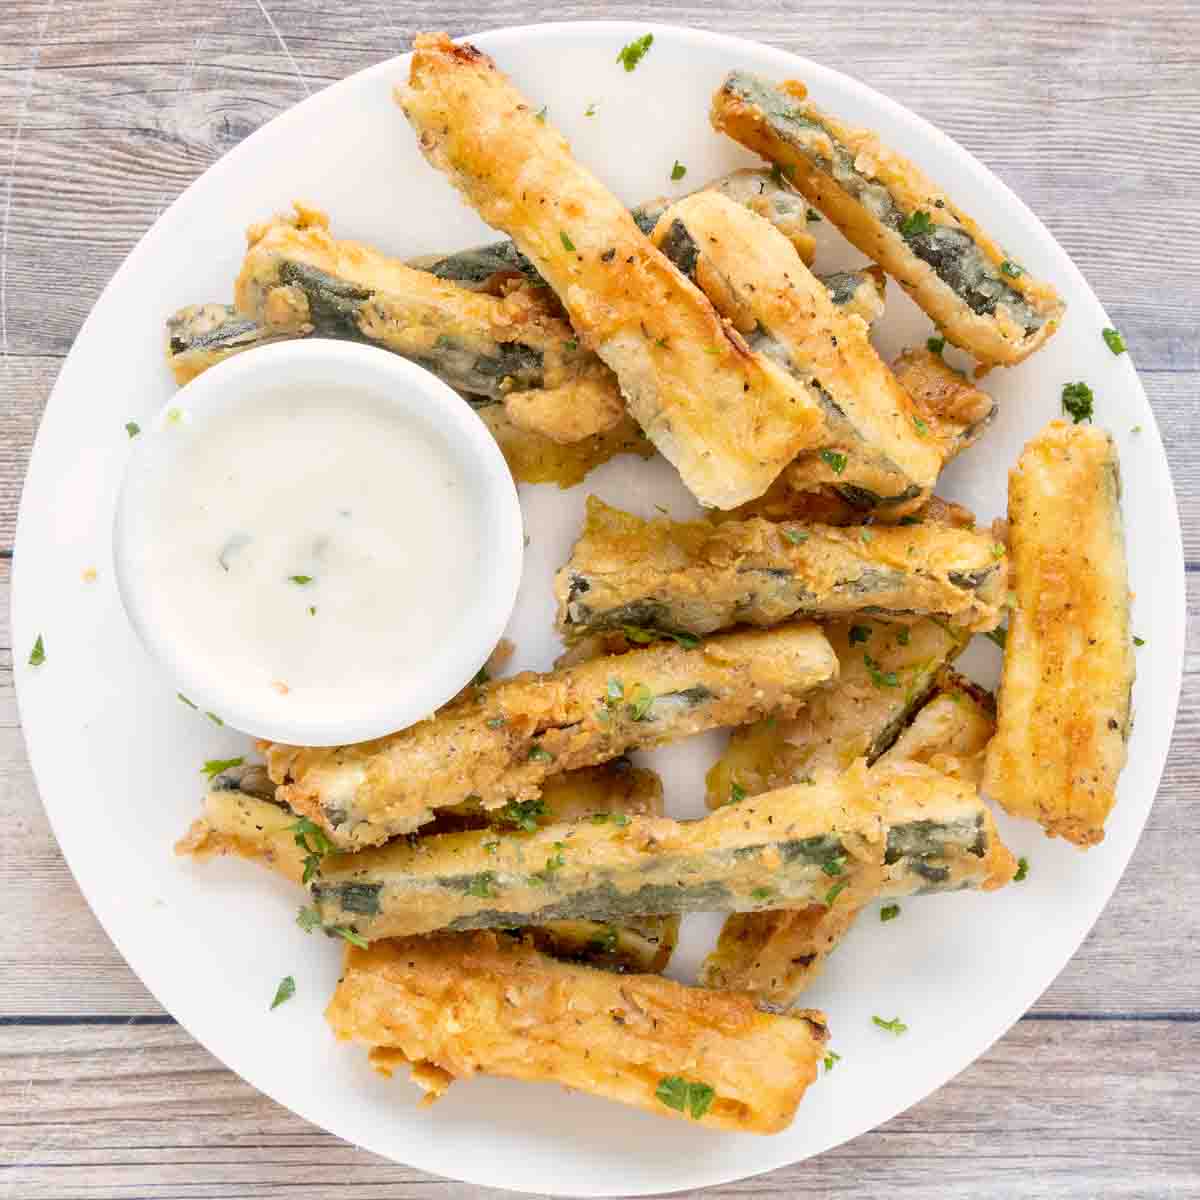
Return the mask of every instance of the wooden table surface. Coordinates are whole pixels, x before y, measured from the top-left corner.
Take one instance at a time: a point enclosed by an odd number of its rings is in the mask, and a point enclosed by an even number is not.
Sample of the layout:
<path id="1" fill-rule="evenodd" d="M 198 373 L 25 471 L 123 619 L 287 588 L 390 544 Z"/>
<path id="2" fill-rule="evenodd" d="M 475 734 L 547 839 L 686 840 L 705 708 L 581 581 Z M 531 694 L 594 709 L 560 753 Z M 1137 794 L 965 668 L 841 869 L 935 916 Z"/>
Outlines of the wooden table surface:
<path id="1" fill-rule="evenodd" d="M 976 154 L 1031 205 L 1084 272 L 1125 337 L 1161 425 L 1183 516 L 1189 613 L 1200 603 L 1200 5 L 1194 0 L 972 0 L 893 0 L 888 5 L 827 0 L 731 0 L 718 6 L 673 2 L 535 5 L 477 0 L 339 0 L 1 0 L 0 8 L 0 847 L 0 1197 L 261 1197 L 285 1194 L 349 1198 L 497 1195 L 382 1161 L 310 1126 L 243 1084 L 177 1027 L 135 978 L 92 917 L 55 846 L 26 761 L 13 693 L 7 595 L 19 488 L 40 414 L 65 354 L 104 284 L 164 206 L 233 144 L 307 94 L 407 48 L 415 30 L 448 28 L 454 34 L 498 26 L 603 15 L 698 25 L 790 48 L 863 79 L 937 124 Z M 1143 837 L 1120 888 L 1074 960 L 1014 1029 L 948 1087 L 884 1126 L 814 1160 L 709 1195 L 952 1197 L 1200 1197 L 1200 869 L 1200 636 L 1192 625 L 1173 753 Z"/>

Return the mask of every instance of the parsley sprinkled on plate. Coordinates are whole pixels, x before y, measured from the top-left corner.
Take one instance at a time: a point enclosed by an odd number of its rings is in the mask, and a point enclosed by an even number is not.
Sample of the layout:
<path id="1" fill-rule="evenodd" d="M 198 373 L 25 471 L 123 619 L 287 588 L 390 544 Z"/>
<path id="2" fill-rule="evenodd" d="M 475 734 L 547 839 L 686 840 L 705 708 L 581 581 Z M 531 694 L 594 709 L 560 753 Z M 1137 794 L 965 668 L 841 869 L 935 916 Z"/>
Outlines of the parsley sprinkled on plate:
<path id="1" fill-rule="evenodd" d="M 584 114 L 587 118 L 596 115 L 597 103 L 593 102 L 588 104 Z"/>
<path id="2" fill-rule="evenodd" d="M 1105 343 L 1114 355 L 1119 355 L 1126 352 L 1126 345 L 1121 334 L 1114 328 L 1109 327 L 1103 330 L 1101 335 Z"/>
<path id="3" fill-rule="evenodd" d="M 1144 639 L 1136 635 L 1134 635 L 1132 639 L 1135 646 L 1140 647 L 1144 646 L 1146 643 Z"/>
<path id="4" fill-rule="evenodd" d="M 1018 860 L 1018 865 L 1013 877 L 1013 882 L 1022 882 L 1027 879 L 1029 871 L 1029 863 L 1026 857 L 1022 856 Z"/>
<path id="5" fill-rule="evenodd" d="M 730 786 L 730 803 L 738 803 L 745 799 L 746 795 L 745 789 L 736 782 L 732 782 Z"/>
<path id="6" fill-rule="evenodd" d="M 684 178 L 687 172 L 687 168 L 676 159 L 670 174 L 670 178 L 674 183 Z"/>
<path id="7" fill-rule="evenodd" d="M 207 760 L 200 769 L 207 777 L 211 781 L 218 775 L 230 769 L 243 765 L 245 757 L 240 756 L 226 759 Z"/>
<path id="8" fill-rule="evenodd" d="M 1004 259 L 1000 265 L 1000 273 L 1010 278 L 1018 278 L 1025 273 L 1023 268 L 1010 260 Z"/>
<path id="9" fill-rule="evenodd" d="M 43 665 L 46 660 L 46 656 L 43 635 L 39 634 L 36 639 L 29 656 L 28 661 L 29 665 L 35 667 Z"/>
<path id="10" fill-rule="evenodd" d="M 1075 382 L 1063 385 L 1061 401 L 1064 412 L 1070 415 L 1075 425 L 1084 421 L 1091 422 L 1093 417 L 1094 397 L 1092 390 L 1085 382 Z"/>
<path id="11" fill-rule="evenodd" d="M 322 922 L 318 911 L 315 907 L 303 906 L 298 911 L 296 923 L 305 933 L 310 932 L 315 928 L 320 927 Z"/>
<path id="12" fill-rule="evenodd" d="M 124 427 L 129 438 L 131 439 L 139 435 L 141 431 L 140 425 L 136 422 L 131 420 L 127 422 Z"/>
<path id="13" fill-rule="evenodd" d="M 565 231 L 560 231 L 560 239 L 564 249 L 570 252 L 574 252 L 576 248 L 569 236 Z"/>
<path id="14" fill-rule="evenodd" d="M 313 581 L 313 577 L 308 575 L 292 575 L 287 578 L 291 582 L 301 586 L 305 586 L 309 584 Z"/>
<path id="15" fill-rule="evenodd" d="M 878 1027 L 898 1036 L 908 1031 L 908 1026 L 897 1017 L 889 1020 L 885 1020 L 873 1014 L 872 1019 L 872 1023 Z"/>
<path id="16" fill-rule="evenodd" d="M 831 1071 L 836 1063 L 840 1061 L 842 1056 L 835 1051 L 829 1050 L 825 1055 L 823 1059 L 823 1065 L 826 1072 Z"/>
<path id="17" fill-rule="evenodd" d="M 928 337 L 926 343 L 927 349 L 933 353 L 939 355 L 943 353 L 946 342 L 945 337 Z"/>
<path id="18" fill-rule="evenodd" d="M 881 922 L 885 923 L 895 919 L 900 915 L 901 910 L 899 904 L 889 904 L 883 906 L 880 910 L 880 918 Z"/>
<path id="19" fill-rule="evenodd" d="M 806 207 L 806 221 L 813 223 L 824 221 L 822 215 L 816 210 L 811 207 Z"/>
<path id="20" fill-rule="evenodd" d="M 294 996 L 296 989 L 294 977 L 290 975 L 284 977 L 279 983 L 270 1007 L 270 1012 Z"/>
<path id="21" fill-rule="evenodd" d="M 670 1076 L 662 1079 L 656 1089 L 656 1098 L 666 1106 L 689 1115 L 693 1120 L 699 1120 L 709 1111 L 715 1095 L 714 1089 L 705 1083 L 687 1080 L 679 1076 Z"/>
<path id="22" fill-rule="evenodd" d="M 625 72 L 632 72 L 645 56 L 653 43 L 653 34 L 648 33 L 624 46 L 617 56 L 616 61 L 624 66 Z"/>
<path id="23" fill-rule="evenodd" d="M 787 527 L 783 527 L 782 532 L 784 537 L 793 544 L 801 544 L 809 540 L 810 534 L 807 532 Z"/>

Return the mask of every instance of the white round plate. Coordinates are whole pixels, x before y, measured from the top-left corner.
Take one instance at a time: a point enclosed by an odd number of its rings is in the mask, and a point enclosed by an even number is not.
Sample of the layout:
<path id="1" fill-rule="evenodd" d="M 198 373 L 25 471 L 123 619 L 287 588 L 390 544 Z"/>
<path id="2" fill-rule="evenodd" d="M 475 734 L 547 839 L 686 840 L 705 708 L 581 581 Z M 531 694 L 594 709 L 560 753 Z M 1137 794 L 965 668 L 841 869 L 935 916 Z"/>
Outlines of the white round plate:
<path id="1" fill-rule="evenodd" d="M 32 763 L 54 830 L 80 886 L 114 942 L 162 1004 L 214 1054 L 268 1095 L 351 1142 L 416 1167 L 482 1185 L 574 1196 L 654 1193 L 721 1183 L 818 1154 L 894 1116 L 962 1070 L 1023 1014 L 1066 963 L 1104 907 L 1142 830 L 1167 754 L 1180 683 L 1184 625 L 1182 550 L 1172 486 L 1155 422 L 1128 356 L 1113 357 L 1099 337 L 1108 320 L 1088 285 L 1047 231 L 1010 191 L 961 148 L 925 122 L 856 81 L 776 49 L 693 30 L 602 22 L 509 29 L 475 38 L 569 137 L 576 152 L 627 202 L 684 191 L 752 159 L 707 125 L 708 98 L 731 66 L 806 80 L 818 104 L 877 130 L 944 184 L 1018 259 L 1055 283 L 1070 305 L 1062 331 L 1027 363 L 985 378 L 1002 411 L 986 437 L 947 471 L 940 490 L 988 520 L 1005 511 L 1006 473 L 1025 441 L 1058 413 L 1061 385 L 1082 378 L 1096 391 L 1098 420 L 1113 430 L 1122 454 L 1136 629 L 1148 637 L 1138 656 L 1137 725 L 1106 842 L 1085 855 L 1026 824 L 1000 821 L 1011 847 L 1031 860 L 1029 880 L 991 895 L 962 894 L 914 900 L 886 927 L 868 912 L 806 999 L 827 1010 L 840 1063 L 811 1087 L 790 1130 L 772 1138 L 716 1133 L 547 1086 L 484 1079 L 457 1084 L 433 1109 L 417 1107 L 415 1087 L 374 1076 L 361 1049 L 335 1044 L 321 1017 L 339 970 L 340 945 L 296 928 L 297 891 L 249 864 L 226 860 L 199 866 L 173 857 L 172 844 L 198 812 L 203 760 L 251 751 L 247 740 L 185 707 L 146 657 L 124 619 L 109 566 L 113 503 L 128 448 L 124 422 L 157 412 L 173 389 L 162 355 L 163 319 L 181 304 L 229 298 L 247 225 L 302 198 L 331 212 L 334 232 L 407 256 L 468 246 L 492 236 L 421 157 L 390 90 L 408 74 L 406 57 L 379 65 L 310 98 L 247 139 L 187 190 L 131 253 L 89 316 L 61 373 L 37 439 L 19 519 L 13 613 L 20 705 Z M 681 518 L 697 510 L 665 462 L 613 461 L 569 493 L 545 485 L 520 489 L 531 543 L 511 635 L 518 646 L 514 668 L 548 668 L 558 648 L 552 629 L 551 571 L 566 558 L 588 493 L 649 516 L 659 504 Z M 721 745 L 716 734 L 655 753 L 673 815 L 701 814 L 704 771 Z M 892 286 L 878 342 L 888 355 L 927 336 L 930 323 Z M 688 978 L 718 924 L 708 917 L 692 919 L 672 973 Z M 979 638 L 964 667 L 985 685 L 997 682 L 998 652 Z M 861 261 L 824 224 L 818 270 Z M 620 46 L 651 29 L 654 47 L 632 74 L 614 62 Z M 280 977 L 296 977 L 296 999 L 267 1012 Z M 903 1018 L 909 1033 L 898 1038 L 871 1025 L 871 1015 Z M 37 635 L 45 636 L 45 665 L 24 665 Z M 668 181 L 676 159 L 688 167 L 682 184 Z"/>

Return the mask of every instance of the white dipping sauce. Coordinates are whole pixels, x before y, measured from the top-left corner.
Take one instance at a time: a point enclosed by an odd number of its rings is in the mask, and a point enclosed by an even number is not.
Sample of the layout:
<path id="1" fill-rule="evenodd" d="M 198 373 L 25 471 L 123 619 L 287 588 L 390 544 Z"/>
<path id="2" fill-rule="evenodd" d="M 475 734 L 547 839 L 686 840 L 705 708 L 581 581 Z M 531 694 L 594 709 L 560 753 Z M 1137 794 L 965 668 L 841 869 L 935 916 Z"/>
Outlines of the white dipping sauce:
<path id="1" fill-rule="evenodd" d="M 139 513 L 132 560 L 152 621 L 171 630 L 181 666 L 221 678 L 225 691 L 251 693 L 269 689 L 300 714 L 363 709 L 416 679 L 433 650 L 452 634 L 477 583 L 481 551 L 477 502 L 446 445 L 395 408 L 369 394 L 317 387 L 274 391 L 206 419 L 199 428 L 180 427 L 181 450 L 171 460 L 170 481 L 152 512 Z"/>

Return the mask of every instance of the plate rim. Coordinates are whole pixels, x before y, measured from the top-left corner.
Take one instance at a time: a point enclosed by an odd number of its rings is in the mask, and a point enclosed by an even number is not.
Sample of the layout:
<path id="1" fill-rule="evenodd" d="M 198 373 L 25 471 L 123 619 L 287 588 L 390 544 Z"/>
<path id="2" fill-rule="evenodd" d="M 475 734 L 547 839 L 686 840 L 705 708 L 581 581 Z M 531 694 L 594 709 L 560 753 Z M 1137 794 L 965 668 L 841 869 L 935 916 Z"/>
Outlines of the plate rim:
<path id="1" fill-rule="evenodd" d="M 454 41 L 477 41 L 493 55 L 521 39 L 585 32 L 627 38 L 649 32 L 737 52 L 743 46 L 778 59 L 782 70 L 838 78 L 904 123 L 916 123 L 931 140 L 998 191 L 1004 207 L 1051 241 L 1067 270 L 1109 325 L 1108 315 L 1085 277 L 1051 231 L 1005 183 L 973 153 L 928 120 L 855 76 L 791 51 L 750 38 L 664 22 L 628 20 L 580 20 L 501 26 L 455 36 Z M 1029 988 L 1020 1014 L 1003 1018 L 990 1037 L 964 1060 L 940 1072 L 928 1088 L 878 1120 L 854 1123 L 854 1133 L 834 1138 L 798 1157 L 763 1154 L 766 1161 L 748 1171 L 721 1167 L 699 1179 L 685 1179 L 670 1190 L 719 1186 L 806 1161 L 859 1137 L 918 1104 L 978 1060 L 1021 1019 L 1029 1007 L 1066 967 L 1108 906 L 1143 835 L 1168 762 L 1181 696 L 1186 615 L 1186 582 L 1181 520 L 1174 483 L 1155 415 L 1135 366 L 1132 381 L 1152 415 L 1154 436 L 1164 467 L 1163 479 L 1174 520 L 1171 563 L 1178 585 L 1174 590 L 1175 640 L 1169 691 L 1173 699 L 1162 758 L 1154 774 L 1153 796 L 1103 899 L 1074 946 L 1048 980 Z M 517 1193 L 519 1186 L 495 1181 L 473 1166 L 451 1176 L 406 1161 L 344 1133 L 307 1114 L 308 1105 L 285 1098 L 257 1078 L 259 1071 L 231 1067 L 212 1044 L 206 1019 L 178 995 L 174 1006 L 166 1005 L 159 991 L 169 986 L 137 947 L 131 956 L 114 935 L 116 906 L 84 889 L 76 868 L 73 830 L 64 837 L 42 787 L 42 777 L 25 723 L 22 696 L 26 672 L 13 670 L 18 717 L 38 795 L 67 867 L 102 929 L 139 980 L 188 1035 L 236 1075 L 275 1102 L 316 1127 L 390 1161 L 448 1179 Z M 260 140 L 284 126 L 310 117 L 340 89 L 366 78 L 405 70 L 413 52 L 405 51 L 347 75 L 281 111 L 212 163 L 170 203 L 131 249 L 95 301 L 63 361 L 41 417 L 23 484 L 14 543 L 10 606 L 14 647 L 18 644 L 20 564 L 30 552 L 19 553 L 27 525 L 26 493 L 45 427 L 45 417 L 56 398 L 77 348 L 112 289 L 165 237 L 166 218 L 202 181 L 217 178 L 255 150 Z M 549 1195 L 575 1197 L 612 1195 L 610 1191 L 551 1184 L 537 1189 Z M 623 1190 L 627 1196 L 664 1194 L 660 1185 Z M 175 1008 L 183 1008 L 189 1015 L 181 1019 Z M 771 1141 L 760 1139 L 765 1151 Z"/>

